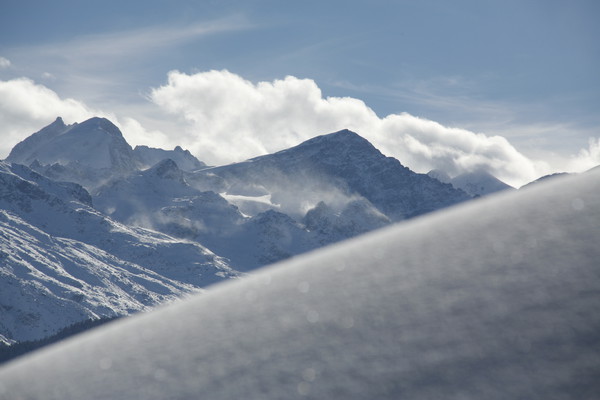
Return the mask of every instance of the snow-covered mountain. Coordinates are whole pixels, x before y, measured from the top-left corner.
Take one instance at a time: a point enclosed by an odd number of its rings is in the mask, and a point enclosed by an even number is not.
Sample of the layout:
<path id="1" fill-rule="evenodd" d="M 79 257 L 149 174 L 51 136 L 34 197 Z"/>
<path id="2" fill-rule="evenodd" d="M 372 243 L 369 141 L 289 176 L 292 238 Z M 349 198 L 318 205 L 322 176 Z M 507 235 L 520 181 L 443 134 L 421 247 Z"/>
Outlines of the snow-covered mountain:
<path id="1" fill-rule="evenodd" d="M 243 215 L 237 207 L 218 194 L 212 191 L 201 191 L 189 185 L 175 162 L 169 159 L 160 162 L 152 168 L 135 173 L 127 177 L 117 179 L 99 189 L 94 196 L 94 204 L 100 210 L 125 224 L 153 229 L 175 236 L 202 243 L 218 254 L 227 258 L 235 269 L 248 270 L 304 252 L 318 246 L 311 242 L 310 234 L 303 226 L 286 215 L 272 210 L 267 210 L 252 216 Z"/>
<path id="2" fill-rule="evenodd" d="M 385 156 L 365 139 L 348 129 L 316 137 L 289 149 L 230 165 L 205 169 L 195 174 L 204 178 L 195 180 L 209 187 L 211 182 L 215 182 L 216 190 L 225 192 L 230 195 L 257 196 L 270 195 L 271 202 L 280 205 L 280 211 L 295 217 L 303 217 L 307 211 L 323 202 L 338 213 L 350 202 L 359 198 L 372 204 L 375 208 L 393 221 L 409 218 L 467 200 L 469 196 L 464 193 L 425 175 L 415 173 L 402 165 L 398 160 Z"/>
<path id="3" fill-rule="evenodd" d="M 385 157 L 366 140 L 351 131 L 341 131 L 313 139 L 285 151 L 222 167 L 207 168 L 191 173 L 182 172 L 173 160 L 163 160 L 150 169 L 116 179 L 98 189 L 94 194 L 94 204 L 101 211 L 124 223 L 155 229 L 173 235 L 197 241 L 230 260 L 234 268 L 245 271 L 378 228 L 400 219 L 410 217 L 467 199 L 467 195 L 426 176 L 413 173 L 394 159 Z"/>
<path id="4" fill-rule="evenodd" d="M 514 188 L 498 179 L 486 171 L 481 170 L 462 174 L 455 177 L 451 180 L 451 184 L 456 188 L 461 189 L 472 196 L 482 196 L 487 195 L 504 190 L 514 190 Z"/>
<path id="5" fill-rule="evenodd" d="M 91 207 L 91 196 L 78 184 L 56 182 L 42 176 L 21 165 L 0 162 L 0 256 L 2 260 L 0 285 L 1 341 L 38 339 L 70 324 L 92 317 L 121 315 L 147 308 L 216 282 L 239 275 L 223 259 L 197 243 L 179 240 L 164 234 L 118 223 Z"/>
<path id="6" fill-rule="evenodd" d="M 513 187 L 503 182 L 486 171 L 480 170 L 461 174 L 453 178 L 441 170 L 434 169 L 434 170 L 429 171 L 427 175 L 443 183 L 448 183 L 474 197 L 487 195 L 504 190 L 513 190 Z"/>
<path id="7" fill-rule="evenodd" d="M 6 161 L 30 166 L 45 175 L 57 179 L 77 182 L 87 187 L 93 186 L 97 183 L 116 175 L 126 174 L 136 169 L 137 165 L 132 148 L 125 140 L 117 127 L 107 119 L 95 117 L 78 124 L 66 125 L 59 116 L 53 123 L 19 143 L 12 149 Z"/>
<path id="8" fill-rule="evenodd" d="M 83 320 L 125 315 L 135 312 L 147 310 L 153 306 L 174 300 L 197 289 L 193 285 L 169 279 L 137 264 L 123 260 L 99 248 L 77 240 L 51 236 L 12 213 L 0 209 L 0 303 L 0 343 L 8 344 L 17 341 L 41 339 L 55 333 L 61 329 Z"/>
<path id="9" fill-rule="evenodd" d="M 26 302 L 15 295 L 2 299 L 7 321 L 22 321 L 22 328 L 6 323 L 1 332 L 5 341 L 35 338 L 87 317 L 118 315 L 147 308 L 158 303 L 250 270 L 409 218 L 470 199 L 466 193 L 422 174 L 412 172 L 397 160 L 383 155 L 366 140 L 355 133 L 345 130 L 314 138 L 284 151 L 225 166 L 207 167 L 188 152 L 178 147 L 171 151 L 140 146 L 133 151 L 116 126 L 106 119 L 96 118 L 68 126 L 59 118 L 54 122 L 15 146 L 6 162 L 0 163 L 0 208 L 3 214 L 3 251 L 10 263 L 3 264 L 4 284 L 10 284 L 44 307 L 36 309 Z M 48 311 L 64 303 L 69 316 L 54 323 L 43 322 L 54 317 Z M 40 322 L 41 331 L 18 315 L 31 315 Z M 31 253 L 36 253 L 35 263 L 24 256 Z M 119 291 L 124 288 L 132 288 L 126 296 Z"/>

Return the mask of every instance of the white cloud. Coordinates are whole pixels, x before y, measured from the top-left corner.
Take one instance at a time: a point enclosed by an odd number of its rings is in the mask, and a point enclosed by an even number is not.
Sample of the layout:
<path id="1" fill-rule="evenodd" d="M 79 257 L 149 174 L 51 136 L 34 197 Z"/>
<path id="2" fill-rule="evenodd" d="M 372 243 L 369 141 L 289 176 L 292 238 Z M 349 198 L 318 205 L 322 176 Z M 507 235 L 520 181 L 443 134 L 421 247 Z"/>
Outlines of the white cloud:
<path id="1" fill-rule="evenodd" d="M 199 21 L 189 24 L 176 24 L 154 25 L 135 29 L 77 36 L 67 41 L 20 47 L 10 48 L 11 54 L 27 63 L 32 64 L 42 61 L 44 69 L 59 77 L 63 75 L 78 78 L 72 76 L 75 71 L 90 79 L 98 79 L 107 69 L 111 71 L 125 66 L 131 68 L 131 64 L 140 65 L 149 62 L 147 56 L 153 57 L 185 43 L 211 35 L 228 32 L 250 29 L 252 25 L 239 15 L 210 21 Z M 94 71 L 96 76 L 90 76 L 90 71 Z"/>
<path id="2" fill-rule="evenodd" d="M 94 116 L 101 116 L 109 118 L 121 129 L 125 138 L 132 144 L 148 143 L 161 146 L 167 144 L 165 135 L 158 131 L 149 131 L 143 128 L 139 122 L 130 117 L 118 118 L 115 114 L 93 109 L 82 102 L 74 99 L 62 98 L 55 92 L 45 86 L 26 78 L 20 78 L 6 81 L 0 81 L 0 134 L 3 139 L 0 143 L 0 159 L 5 158 L 15 144 L 52 122 L 60 115 L 67 124 L 83 121 Z"/>
<path id="3" fill-rule="evenodd" d="M 353 98 L 323 97 L 321 90 L 313 80 L 289 76 L 281 80 L 253 83 L 231 72 L 214 70 L 190 75 L 176 71 L 169 72 L 167 84 L 153 90 L 151 100 L 168 112 L 178 116 L 185 122 L 185 130 L 177 134 L 179 142 L 208 163 L 218 164 L 236 161 L 286 148 L 316 135 L 347 128 L 355 131 L 370 141 L 385 154 L 397 158 L 405 165 L 416 171 L 425 172 L 433 168 L 439 168 L 454 174 L 482 168 L 511 184 L 518 186 L 548 172 L 548 165 L 530 160 L 514 148 L 503 136 L 488 136 L 463 129 L 445 127 L 438 123 L 406 114 L 392 114 L 380 119 L 363 101 Z"/>
<path id="4" fill-rule="evenodd" d="M 46 80 L 52 81 L 56 80 L 56 77 L 51 73 L 47 72 L 43 72 L 42 74 L 42 78 Z"/>
<path id="5" fill-rule="evenodd" d="M 11 66 L 11 62 L 7 58 L 3 57 L 0 56 L 0 68 L 7 68 Z"/>
<path id="6" fill-rule="evenodd" d="M 81 102 L 73 99 L 62 99 L 53 91 L 26 78 L 20 78 L 7 81 L 0 81 L 0 126 L 2 130 L 2 141 L 0 145 L 0 157 L 3 158 L 7 156 L 11 148 L 17 143 L 44 126 L 52 122 L 58 116 L 62 116 L 66 123 L 80 121 L 93 116 L 93 112 Z"/>
<path id="7" fill-rule="evenodd" d="M 589 145 L 588 149 L 581 149 L 578 155 L 571 158 L 568 163 L 566 169 L 567 171 L 578 172 L 582 172 L 590 169 L 599 165 L 600 165 L 600 138 L 589 138 Z"/>

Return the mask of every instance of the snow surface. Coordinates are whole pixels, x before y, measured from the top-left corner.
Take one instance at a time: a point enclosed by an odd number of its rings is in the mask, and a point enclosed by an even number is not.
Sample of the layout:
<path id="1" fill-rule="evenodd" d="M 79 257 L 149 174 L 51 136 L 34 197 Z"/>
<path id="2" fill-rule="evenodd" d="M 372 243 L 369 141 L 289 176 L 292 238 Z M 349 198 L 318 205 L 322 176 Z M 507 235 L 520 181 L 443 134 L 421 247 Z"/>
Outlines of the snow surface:
<path id="1" fill-rule="evenodd" d="M 42 350 L 0 368 L 0 399 L 232 399 L 241 398 L 274 399 L 288 398 L 341 399 L 597 399 L 600 393 L 600 247 L 600 171 L 573 177 L 558 178 L 523 191 L 500 194 L 398 224 L 265 269 L 252 276 L 214 287 L 202 295 L 143 315 L 112 323 L 63 343 Z"/>
<path id="2" fill-rule="evenodd" d="M 219 195 L 230 203 L 236 206 L 244 216 L 250 217 L 269 210 L 278 210 L 282 205 L 272 203 L 271 198 L 271 194 L 267 194 L 259 196 L 233 195 L 223 192 Z"/>

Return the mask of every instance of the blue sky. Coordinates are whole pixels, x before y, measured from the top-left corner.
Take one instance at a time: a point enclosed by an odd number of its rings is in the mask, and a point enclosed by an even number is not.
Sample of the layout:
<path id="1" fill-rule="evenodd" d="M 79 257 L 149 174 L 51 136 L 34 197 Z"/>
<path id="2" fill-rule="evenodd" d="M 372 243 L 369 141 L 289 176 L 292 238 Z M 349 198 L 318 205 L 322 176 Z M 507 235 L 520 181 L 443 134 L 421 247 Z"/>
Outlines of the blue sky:
<path id="1" fill-rule="evenodd" d="M 37 110 L 6 111 L 25 98 L 46 89 L 57 96 L 56 110 L 77 115 L 68 99 L 89 112 L 104 113 L 117 119 L 131 143 L 144 140 L 162 146 L 188 145 L 201 158 L 211 158 L 194 143 L 195 136 L 226 137 L 224 133 L 205 126 L 217 126 L 221 109 L 194 115 L 200 103 L 207 109 L 222 100 L 213 93 L 231 91 L 229 104 L 236 109 L 235 77 L 253 84 L 256 94 L 247 94 L 245 102 L 264 94 L 258 86 L 260 82 L 272 84 L 289 76 L 314 82 L 324 98 L 351 98 L 361 101 L 378 116 L 379 135 L 395 134 L 379 124 L 386 116 L 406 113 L 448 128 L 458 128 L 488 137 L 502 137 L 533 164 L 521 180 L 543 172 L 594 164 L 600 133 L 600 5 L 595 1 L 525 1 L 383 1 L 186 1 L 104 2 L 4 0 L 0 8 L 0 78 L 5 83 L 27 78 L 30 83 L 27 95 L 18 94 L 14 87 L 0 92 L 4 99 L 3 124 L 27 130 L 51 116 Z M 448 167 L 456 174 L 477 164 L 464 158 L 486 143 L 441 153 L 433 138 L 422 139 L 413 134 L 412 138 L 436 151 L 422 150 L 421 161 L 412 160 L 411 168 Z M 226 113 L 228 118 L 244 119 L 244 126 L 225 124 L 243 130 L 249 152 L 215 158 L 216 162 L 273 150 L 268 145 L 276 133 L 266 134 L 263 122 L 254 120 L 257 105 L 245 106 L 254 113 Z M 181 104 L 182 86 L 167 99 L 164 89 L 171 89 L 167 74 L 172 70 L 189 77 L 206 78 L 211 70 L 231 72 L 230 78 L 215 75 L 226 88 L 209 84 L 189 97 L 191 103 Z M 281 147 L 322 132 L 315 132 L 350 120 L 335 106 L 340 120 L 306 126 L 296 125 L 283 140 L 275 140 Z M 513 152 L 504 148 L 486 155 L 485 168 L 518 182 L 517 173 L 493 167 L 496 152 Z M 409 146 L 410 139 L 394 142 L 381 138 L 373 140 L 391 155 L 410 157 L 392 146 Z M 313 92 L 300 90 L 290 81 L 281 94 L 286 98 Z M 6 147 L 34 131 L 8 132 Z M 284 125 L 289 109 L 281 109 L 275 120 Z M 31 117 L 31 124 L 14 123 L 19 115 Z M 369 130 L 365 117 L 354 125 Z M 313 108 L 299 119 L 311 119 Z M 205 149 L 215 144 L 204 138 Z M 446 162 L 451 153 L 455 159 L 451 165 Z M 187 90 L 199 83 L 189 80 Z M 235 144 L 238 137 L 225 138 Z M 577 157 L 587 160 L 576 164 Z"/>

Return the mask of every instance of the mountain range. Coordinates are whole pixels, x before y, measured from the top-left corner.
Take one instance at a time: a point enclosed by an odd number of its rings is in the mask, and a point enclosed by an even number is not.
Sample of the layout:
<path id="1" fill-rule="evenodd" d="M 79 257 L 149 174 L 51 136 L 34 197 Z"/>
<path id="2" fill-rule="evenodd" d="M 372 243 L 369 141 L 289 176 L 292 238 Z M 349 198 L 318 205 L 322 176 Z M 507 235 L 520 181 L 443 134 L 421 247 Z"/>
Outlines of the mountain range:
<path id="1" fill-rule="evenodd" d="M 496 178 L 476 174 L 455 182 L 463 182 L 463 189 L 427 174 L 416 174 L 395 159 L 382 154 L 365 139 L 348 129 L 316 137 L 289 149 L 224 166 L 208 166 L 180 147 L 171 150 L 129 145 L 118 128 L 106 118 L 93 118 L 78 124 L 68 125 L 61 118 L 16 145 L 0 167 L 0 260 L 0 342 L 8 343 L 43 338 L 66 326 L 88 319 L 126 315 L 168 302 L 222 280 L 236 278 L 259 267 L 410 218 L 451 206 L 505 186 L 488 184 Z"/>
<path id="2" fill-rule="evenodd" d="M 123 318 L 0 366 L 0 399 L 78 400 L 83 399 L 307 399 L 437 399 L 536 400 L 559 399 L 596 400 L 600 391 L 600 326 L 599 265 L 600 170 L 575 176 L 551 179 L 522 191 L 514 191 L 469 202 L 357 237 L 257 271 L 253 275 L 213 286 L 207 292 L 132 318 Z"/>

